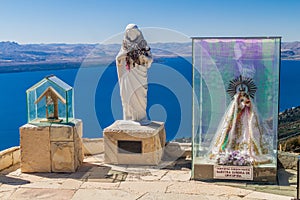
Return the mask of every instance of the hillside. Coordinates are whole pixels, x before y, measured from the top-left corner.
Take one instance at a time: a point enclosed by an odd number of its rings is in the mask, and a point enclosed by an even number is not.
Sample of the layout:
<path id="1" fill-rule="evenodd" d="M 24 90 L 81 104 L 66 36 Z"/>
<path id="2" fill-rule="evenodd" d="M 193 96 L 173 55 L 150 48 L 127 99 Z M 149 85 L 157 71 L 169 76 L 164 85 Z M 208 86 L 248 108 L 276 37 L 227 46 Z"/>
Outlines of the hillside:
<path id="1" fill-rule="evenodd" d="M 19 44 L 15 42 L 0 42 L 0 67 L 16 66 L 32 64 L 42 64 L 65 63 L 81 63 L 84 61 L 94 62 L 106 64 L 112 62 L 120 49 L 120 44 L 106 44 L 108 45 L 100 44 Z M 178 56 L 191 57 L 192 53 L 192 43 L 154 43 L 150 44 L 155 60 L 164 57 L 176 57 Z M 281 46 L 281 58 L 285 60 L 300 60 L 300 42 L 283 42 Z"/>
<path id="2" fill-rule="evenodd" d="M 282 59 L 293 60 L 300 60 L 300 42 L 296 41 L 298 42 L 283 42 L 281 45 L 281 57 Z"/>
<path id="3" fill-rule="evenodd" d="M 0 67 L 6 66 L 16 66 L 34 64 L 42 64 L 65 63 L 81 63 L 84 61 L 90 62 L 94 62 L 105 64 L 112 62 L 119 51 L 121 45 L 117 44 L 110 44 L 106 45 L 100 44 L 26 44 L 22 45 L 15 42 L 0 42 Z M 155 58 L 166 57 L 191 56 L 191 43 L 156 43 L 154 44 L 150 44 L 152 50 L 152 54 L 155 55 Z"/>
<path id="4" fill-rule="evenodd" d="M 300 135 L 300 106 L 296 107 L 294 107 L 286 110 L 280 113 L 278 117 L 278 135 L 279 139 L 289 138 L 298 135 Z"/>

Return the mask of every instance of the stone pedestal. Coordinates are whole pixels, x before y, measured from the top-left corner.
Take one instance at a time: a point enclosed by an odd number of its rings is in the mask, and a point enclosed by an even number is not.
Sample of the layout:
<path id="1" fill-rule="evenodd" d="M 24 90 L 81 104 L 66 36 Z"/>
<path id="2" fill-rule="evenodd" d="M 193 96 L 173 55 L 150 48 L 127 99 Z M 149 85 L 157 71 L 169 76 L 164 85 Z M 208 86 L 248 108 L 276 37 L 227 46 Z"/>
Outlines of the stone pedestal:
<path id="1" fill-rule="evenodd" d="M 21 160 L 21 172 L 75 172 L 77 168 L 81 165 L 83 161 L 82 138 L 82 120 L 74 120 L 74 122 L 67 125 L 65 124 L 52 124 L 40 126 L 30 124 L 26 124 L 20 127 L 20 138 Z"/>
<path id="2" fill-rule="evenodd" d="M 129 121 L 119 120 L 114 122 L 111 126 L 105 128 L 103 133 L 104 139 L 105 161 L 106 163 L 117 164 L 149 165 L 157 165 L 160 161 L 163 153 L 163 149 L 165 145 L 166 135 L 164 126 L 164 122 L 153 122 L 147 126 L 143 126 Z"/>

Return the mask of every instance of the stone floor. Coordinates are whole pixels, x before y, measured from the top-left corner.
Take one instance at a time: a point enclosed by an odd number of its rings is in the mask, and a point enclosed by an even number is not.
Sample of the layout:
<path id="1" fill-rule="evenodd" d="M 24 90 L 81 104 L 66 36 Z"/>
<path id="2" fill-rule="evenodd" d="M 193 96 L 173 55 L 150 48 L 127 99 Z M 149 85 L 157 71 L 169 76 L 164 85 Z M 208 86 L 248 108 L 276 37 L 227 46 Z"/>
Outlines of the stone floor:
<path id="1" fill-rule="evenodd" d="M 203 200 L 216 199 L 221 200 L 229 199 L 236 200 L 240 199 L 247 200 L 271 199 L 282 200 L 289 200 L 296 195 L 296 187 L 295 172 L 282 170 L 279 173 L 279 185 L 255 184 L 248 184 L 240 182 L 207 182 L 190 180 L 191 168 L 190 160 L 178 160 L 175 162 L 164 162 L 159 166 L 149 166 L 109 165 L 103 163 L 103 153 L 85 158 L 84 163 L 76 173 L 21 173 L 20 169 L 12 169 L 5 171 L 0 174 L 0 199 L 31 200 L 38 199 L 59 200 L 70 199 L 74 200 L 91 199 L 125 200 L 176 199 Z"/>

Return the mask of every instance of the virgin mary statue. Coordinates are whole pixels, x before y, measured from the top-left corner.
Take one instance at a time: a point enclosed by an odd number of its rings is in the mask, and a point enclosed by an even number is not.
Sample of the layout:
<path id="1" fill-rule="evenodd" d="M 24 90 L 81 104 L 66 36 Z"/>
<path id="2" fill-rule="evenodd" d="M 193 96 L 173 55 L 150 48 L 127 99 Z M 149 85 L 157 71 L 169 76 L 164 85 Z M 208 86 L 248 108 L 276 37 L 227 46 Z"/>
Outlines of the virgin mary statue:
<path id="1" fill-rule="evenodd" d="M 254 165 L 270 163 L 271 161 L 267 147 L 265 146 L 263 137 L 266 130 L 259 121 L 259 117 L 255 106 L 252 100 L 257 89 L 252 79 L 246 77 L 240 76 L 230 81 L 227 91 L 232 98 L 232 100 L 227 109 L 220 123 L 208 153 L 209 158 L 215 160 L 218 164 L 227 165 Z"/>
<path id="2" fill-rule="evenodd" d="M 118 75 L 118 79 L 120 87 L 120 94 L 122 103 L 123 111 L 123 119 L 137 122 L 142 125 L 146 125 L 150 123 L 147 117 L 146 111 L 147 101 L 147 92 L 148 88 L 147 81 L 147 71 L 151 64 L 153 60 L 151 55 L 150 48 L 144 38 L 142 33 L 139 29 L 137 25 L 133 24 L 129 24 L 126 28 L 124 36 L 123 43 L 119 52 L 116 58 L 116 62 Z"/>

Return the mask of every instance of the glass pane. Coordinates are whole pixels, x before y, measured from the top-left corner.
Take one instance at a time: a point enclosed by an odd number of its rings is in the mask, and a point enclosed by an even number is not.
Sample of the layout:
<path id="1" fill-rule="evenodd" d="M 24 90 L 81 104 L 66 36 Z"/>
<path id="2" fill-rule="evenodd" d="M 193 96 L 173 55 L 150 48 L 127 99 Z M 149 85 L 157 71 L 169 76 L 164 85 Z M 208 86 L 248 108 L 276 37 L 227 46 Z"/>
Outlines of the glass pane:
<path id="1" fill-rule="evenodd" d="M 28 118 L 28 122 L 36 124 L 41 123 L 68 123 L 74 118 L 73 111 L 73 89 L 68 85 L 61 80 L 54 76 L 51 76 L 49 81 L 49 77 L 44 78 L 44 79 L 29 89 L 27 91 Z"/>
<path id="2" fill-rule="evenodd" d="M 61 80 L 55 76 L 52 75 L 52 76 L 47 77 L 47 79 L 58 85 L 60 87 L 66 91 L 70 90 L 73 88 L 66 83 Z"/>
<path id="3" fill-rule="evenodd" d="M 193 101 L 193 166 L 205 164 L 214 165 L 268 167 L 276 167 L 277 163 L 277 130 L 279 75 L 280 38 L 193 38 L 193 63 L 194 67 L 193 86 L 194 90 Z"/>

